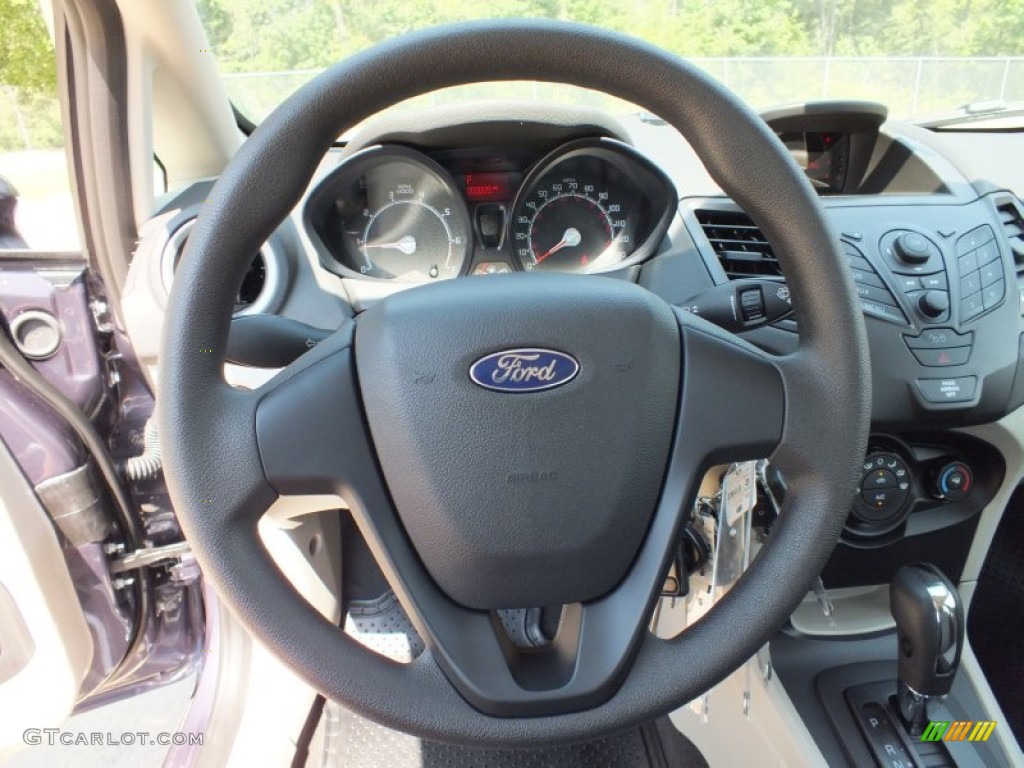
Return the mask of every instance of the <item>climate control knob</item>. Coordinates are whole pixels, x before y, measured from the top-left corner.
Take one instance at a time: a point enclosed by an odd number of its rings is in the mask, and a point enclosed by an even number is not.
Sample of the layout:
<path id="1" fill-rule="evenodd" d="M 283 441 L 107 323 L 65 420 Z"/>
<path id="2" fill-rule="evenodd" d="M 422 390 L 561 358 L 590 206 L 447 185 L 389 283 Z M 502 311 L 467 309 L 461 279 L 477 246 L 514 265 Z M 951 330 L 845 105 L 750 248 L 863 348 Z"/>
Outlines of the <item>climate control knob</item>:
<path id="1" fill-rule="evenodd" d="M 928 240 L 921 235 L 913 232 L 904 232 L 897 237 L 893 244 L 894 250 L 898 259 L 904 263 L 913 265 L 923 264 L 929 260 L 931 253 Z"/>
<path id="2" fill-rule="evenodd" d="M 969 466 L 962 462 L 956 461 L 943 466 L 935 476 L 933 491 L 935 496 L 950 501 L 960 501 L 968 495 L 973 485 L 973 475 Z"/>
<path id="3" fill-rule="evenodd" d="M 910 497 L 911 475 L 908 465 L 898 454 L 887 452 L 879 452 L 868 455 L 865 459 L 860 485 L 860 493 L 855 499 L 853 512 L 856 519 L 876 532 L 880 526 L 887 528 L 899 521 Z"/>

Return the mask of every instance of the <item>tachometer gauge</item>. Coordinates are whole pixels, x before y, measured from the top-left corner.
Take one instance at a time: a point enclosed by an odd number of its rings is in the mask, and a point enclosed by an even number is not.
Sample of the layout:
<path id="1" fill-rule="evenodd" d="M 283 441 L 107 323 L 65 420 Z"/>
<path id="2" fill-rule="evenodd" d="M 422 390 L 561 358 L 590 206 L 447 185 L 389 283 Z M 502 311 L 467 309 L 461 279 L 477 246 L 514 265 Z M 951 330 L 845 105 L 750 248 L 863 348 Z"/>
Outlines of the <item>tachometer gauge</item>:
<path id="1" fill-rule="evenodd" d="M 392 277 L 418 272 L 420 277 L 432 279 L 457 275 L 462 265 L 461 247 L 465 238 L 465 232 L 458 233 L 452 221 L 451 208 L 438 209 L 409 186 L 389 191 L 389 201 L 377 210 L 364 209 L 365 229 L 356 239 L 363 258 L 358 268 L 364 274 L 379 277 Z"/>
<path id="2" fill-rule="evenodd" d="M 308 207 L 312 227 L 322 240 L 330 258 L 321 260 L 332 270 L 344 275 L 415 282 L 424 282 L 455 277 L 464 271 L 471 249 L 470 221 L 465 204 L 447 172 L 425 155 L 403 147 L 374 147 L 354 155 L 338 167 L 315 191 Z"/>
<path id="3" fill-rule="evenodd" d="M 510 219 L 510 239 L 513 251 L 523 269 L 577 272 L 599 272 L 611 270 L 644 258 L 652 252 L 667 228 L 674 196 L 671 186 L 664 174 L 626 145 L 608 139 L 581 139 L 562 146 L 543 159 L 532 169 L 517 196 Z"/>

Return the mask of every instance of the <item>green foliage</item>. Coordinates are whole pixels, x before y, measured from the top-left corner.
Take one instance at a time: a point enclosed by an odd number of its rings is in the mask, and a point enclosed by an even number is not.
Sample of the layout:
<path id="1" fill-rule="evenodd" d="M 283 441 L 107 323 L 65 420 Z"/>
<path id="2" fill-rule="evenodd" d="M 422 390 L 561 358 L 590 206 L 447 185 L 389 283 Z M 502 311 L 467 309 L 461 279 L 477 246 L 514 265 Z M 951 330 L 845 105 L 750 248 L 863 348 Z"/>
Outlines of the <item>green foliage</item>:
<path id="1" fill-rule="evenodd" d="M 56 98 L 56 72 L 53 48 L 36 0 L 0 0 L 0 23 L 3 29 L 0 35 L 0 150 L 60 146 L 62 141 L 59 107 Z"/>
<path id="2" fill-rule="evenodd" d="M 59 104 L 55 94 L 45 91 L 19 92 L 12 89 L 0 89 L 0 152 L 11 150 L 31 148 L 39 149 L 59 147 L 63 145 L 63 134 Z"/>
<path id="3" fill-rule="evenodd" d="M 494 16 L 571 19 L 629 33 L 686 57 L 903 56 L 1018 56 L 1024 53 L 1024 0 L 504 0 L 500 4 L 478 0 L 194 0 L 223 74 L 316 70 L 392 36 L 433 24 Z M 879 97 L 910 103 L 915 83 L 932 87 L 933 96 L 914 104 L 919 112 L 948 108 L 980 93 L 1024 99 L 1024 65 L 980 62 L 949 66 L 892 61 L 883 68 L 839 61 L 833 63 L 829 83 L 821 85 L 821 62 L 733 62 L 708 62 L 709 69 L 747 97 L 762 103 L 800 93 L 808 99 L 820 96 Z M 0 0 L 0 149 L 60 144 L 59 114 L 55 104 L 54 54 L 36 0 Z M 242 112 L 258 119 L 308 77 L 307 73 L 229 81 L 229 90 Z M 507 94 L 521 95 L 525 87 L 504 85 Z"/>
<path id="4" fill-rule="evenodd" d="M 321 0 L 196 0 L 213 49 L 223 70 L 227 72 L 252 71 L 282 71 L 320 67 L 337 59 L 342 54 L 341 39 L 333 8 L 337 4 Z"/>
<path id="5" fill-rule="evenodd" d="M 322 67 L 371 44 L 414 29 L 445 22 L 496 16 L 571 19 L 629 33 L 687 57 L 749 56 L 951 56 L 1020 55 L 1024 50 L 1024 0 L 506 0 L 500 4 L 468 0 L 371 0 L 196 0 L 220 64 L 225 72 L 264 71 Z"/>
<path id="6" fill-rule="evenodd" d="M 0 40 L 0 85 L 12 86 L 27 91 L 43 91 L 54 92 L 56 80 L 53 48 L 46 28 L 42 19 L 36 0 L 0 0 L 0 20 L 3 30 Z"/>
<path id="7" fill-rule="evenodd" d="M 879 62 L 833 61 L 828 75 L 820 57 L 1004 56 L 1024 53 L 1024 0 L 505 0 L 500 4 L 471 0 L 196 0 L 224 74 L 321 68 L 382 40 L 429 25 L 492 16 L 510 16 L 571 19 L 634 35 L 685 57 L 707 60 L 707 69 L 757 106 L 821 96 L 886 99 L 906 115 L 946 109 L 972 100 L 1016 93 L 1014 79 L 1002 76 L 1004 63 L 936 63 L 919 66 L 916 60 Z M 238 108 L 258 121 L 310 75 L 306 73 L 228 80 L 229 91 Z M 780 57 L 779 62 L 743 61 L 748 57 Z M 791 57 L 819 57 L 817 61 L 793 61 Z M 452 94 L 440 94 L 434 100 L 452 98 Z M 733 56 L 728 63 L 714 60 Z"/>

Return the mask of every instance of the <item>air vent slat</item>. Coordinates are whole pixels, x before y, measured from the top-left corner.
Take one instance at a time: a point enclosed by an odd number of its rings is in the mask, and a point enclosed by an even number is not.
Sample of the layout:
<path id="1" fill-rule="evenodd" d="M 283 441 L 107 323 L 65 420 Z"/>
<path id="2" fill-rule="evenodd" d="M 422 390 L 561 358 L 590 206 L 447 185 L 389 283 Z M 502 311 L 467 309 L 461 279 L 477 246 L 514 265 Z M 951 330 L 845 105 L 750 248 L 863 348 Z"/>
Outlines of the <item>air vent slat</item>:
<path id="1" fill-rule="evenodd" d="M 1000 220 L 1003 233 L 1014 255 L 1015 261 L 1018 267 L 1018 275 L 1024 276 L 1024 213 L 1017 201 L 1009 200 L 996 206 Z"/>
<path id="2" fill-rule="evenodd" d="M 694 212 L 709 244 L 717 256 L 727 275 L 731 278 L 740 278 L 753 276 L 779 277 L 782 273 L 772 248 L 759 229 L 746 214 L 739 212 L 701 209 Z"/>
<path id="3" fill-rule="evenodd" d="M 1006 222 L 1003 226 L 1004 232 L 1007 237 L 1012 240 L 1024 237 L 1024 227 L 1011 222 Z"/>
<path id="4" fill-rule="evenodd" d="M 754 251 L 716 250 L 722 259 L 748 262 L 775 261 L 773 258 L 767 257 L 762 253 Z"/>
<path id="5" fill-rule="evenodd" d="M 740 245 L 757 247 L 761 249 L 771 249 L 767 241 L 757 240 L 753 238 L 743 239 L 737 239 L 725 237 L 715 237 L 709 236 L 708 239 L 714 244 L 720 244 L 724 246 L 733 245 Z"/>
<path id="6" fill-rule="evenodd" d="M 738 231 L 750 231 L 755 233 L 759 236 L 761 236 L 759 228 L 753 224 L 738 224 L 734 223 L 727 226 L 728 229 Z M 722 214 L 726 216 L 731 214 Z"/>

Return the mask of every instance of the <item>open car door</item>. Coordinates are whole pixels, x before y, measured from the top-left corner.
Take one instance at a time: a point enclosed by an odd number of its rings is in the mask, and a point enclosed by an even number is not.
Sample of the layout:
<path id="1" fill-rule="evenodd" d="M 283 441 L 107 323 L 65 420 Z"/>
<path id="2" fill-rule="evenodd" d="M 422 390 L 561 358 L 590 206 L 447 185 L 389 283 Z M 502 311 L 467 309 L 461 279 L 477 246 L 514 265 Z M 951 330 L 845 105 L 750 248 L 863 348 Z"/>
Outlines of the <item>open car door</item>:
<path id="1" fill-rule="evenodd" d="M 123 182 L 123 166 L 111 159 L 125 149 L 117 141 L 116 102 L 125 96 L 124 46 L 115 45 L 121 19 L 92 3 L 54 2 L 52 25 L 31 5 L 15 4 L 11 24 L 39 45 L 50 46 L 47 25 L 54 34 L 57 83 L 66 148 L 33 146 L 27 132 L 24 147 L 0 147 L 0 172 L 13 177 L 0 184 L 0 654 L 0 759 L 27 744 L 40 744 L 73 713 L 181 679 L 195 670 L 204 644 L 204 605 L 199 572 L 182 538 L 164 487 L 156 432 L 150 421 L 154 399 L 118 326 L 117 296 L 134 239 L 128 196 L 103 196 Z M 57 192 L 16 198 L 16 188 L 40 190 L 48 173 Z M 65 231 L 84 248 L 54 247 L 53 232 Z M 126 207 L 96 202 L 118 198 Z"/>

